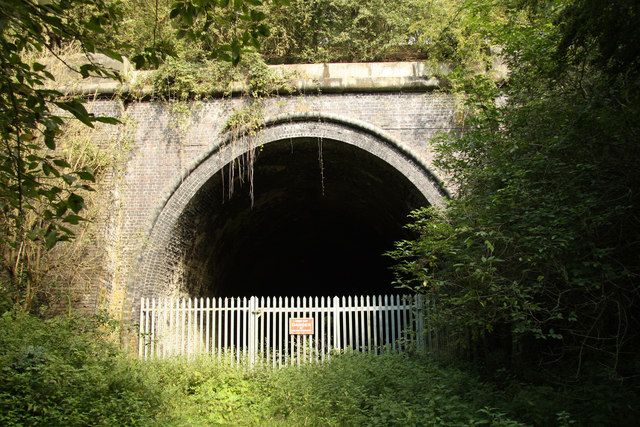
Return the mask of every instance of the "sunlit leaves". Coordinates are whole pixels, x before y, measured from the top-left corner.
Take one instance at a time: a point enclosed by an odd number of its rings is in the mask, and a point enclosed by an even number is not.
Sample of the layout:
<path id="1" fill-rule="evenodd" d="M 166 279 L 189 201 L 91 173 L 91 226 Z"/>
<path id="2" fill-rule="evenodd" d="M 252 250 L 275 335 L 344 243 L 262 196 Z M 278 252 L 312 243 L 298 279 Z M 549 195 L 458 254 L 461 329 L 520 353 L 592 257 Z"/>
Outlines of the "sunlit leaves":
<path id="1" fill-rule="evenodd" d="M 581 359 L 588 356 L 613 370 L 618 369 L 621 354 L 637 350 L 639 323 L 628 314 L 638 310 L 637 278 L 640 271 L 639 259 L 631 255 L 640 238 L 637 214 L 640 203 L 637 190 L 640 179 L 640 149 L 637 143 L 640 115 L 640 94 L 631 71 L 612 76 L 611 72 L 635 65 L 636 58 L 615 65 L 601 63 L 599 53 L 588 50 L 609 30 L 580 26 L 592 20 L 588 13 L 569 27 L 562 24 L 558 8 L 509 12 L 507 25 L 493 26 L 487 43 L 501 46 L 510 68 L 509 79 L 503 87 L 461 69 L 449 76 L 456 90 L 463 91 L 467 116 L 460 133 L 441 136 L 432 141 L 439 154 L 437 163 L 456 185 L 457 196 L 443 213 L 430 209 L 416 213 L 412 228 L 420 238 L 398 244 L 392 255 L 399 261 L 396 270 L 398 282 L 425 293 L 439 305 L 433 320 L 452 329 L 473 331 L 479 336 L 503 327 L 511 345 L 528 343 L 539 360 L 547 357 L 555 363 L 565 358 L 576 365 L 573 375 L 579 374 Z M 583 13 L 598 2 L 566 2 Z M 562 34 L 561 29 L 578 26 L 584 35 Z M 575 44 L 569 51 L 560 44 L 563 39 Z M 625 38 L 625 45 L 631 41 L 632 32 L 614 36 Z M 495 99 L 503 91 L 506 101 L 497 106 Z"/>
<path id="2" fill-rule="evenodd" d="M 263 4 L 263 0 L 181 0 L 174 3 L 169 15 L 178 31 L 177 36 L 193 42 L 203 43 L 206 47 L 207 56 L 224 60 L 237 64 L 240 60 L 241 53 L 246 49 L 258 47 L 260 38 L 268 35 L 268 28 L 262 23 L 267 16 L 259 9 Z M 230 38 L 226 43 L 219 37 L 218 27 L 231 27 Z"/>
<path id="3" fill-rule="evenodd" d="M 68 240 L 73 232 L 61 223 L 77 225 L 82 219 L 78 214 L 84 205 L 84 199 L 76 192 L 91 189 L 84 182 L 94 180 L 90 171 L 74 171 L 70 164 L 55 153 L 57 139 L 66 121 L 72 118 L 91 128 L 95 122 L 114 124 L 117 120 L 106 117 L 97 117 L 88 112 L 80 100 L 63 97 L 60 92 L 44 88 L 44 82 L 54 77 L 41 62 L 24 63 L 25 53 L 33 51 L 41 52 L 54 49 L 53 42 L 78 42 L 88 54 L 89 62 L 75 69 L 82 77 L 97 76 L 118 77 L 115 73 L 93 62 L 90 55 L 98 50 L 97 36 L 104 33 L 104 29 L 117 15 L 113 3 L 101 0 L 84 0 L 44 1 L 27 0 L 19 2 L 0 2 L 3 12 L 0 37 L 0 64 L 4 72 L 0 75 L 0 85 L 3 95 L 0 99 L 0 135 L 3 143 L 0 147 L 0 213 L 3 224 L 0 242 L 16 248 L 24 238 L 40 241 L 49 249 L 59 241 Z M 24 221 L 27 214 L 35 215 L 41 219 L 28 224 Z M 122 59 L 117 53 L 107 49 L 105 53 L 112 58 Z M 17 269 L 22 263 L 19 258 L 10 262 Z M 87 13 L 78 13 L 84 9 Z"/>

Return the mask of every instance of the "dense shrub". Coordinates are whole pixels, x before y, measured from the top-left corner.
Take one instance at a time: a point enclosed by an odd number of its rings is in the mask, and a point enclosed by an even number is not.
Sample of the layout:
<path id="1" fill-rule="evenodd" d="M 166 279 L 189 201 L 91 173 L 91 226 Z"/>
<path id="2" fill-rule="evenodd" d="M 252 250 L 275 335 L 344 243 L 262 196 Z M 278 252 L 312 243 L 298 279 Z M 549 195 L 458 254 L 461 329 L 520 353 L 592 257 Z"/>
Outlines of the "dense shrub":
<path id="1" fill-rule="evenodd" d="M 638 256 L 640 189 L 640 93 L 637 51 L 640 23 L 637 2 L 602 2 L 587 0 L 557 4 L 532 2 L 531 7 L 510 10 L 507 21 L 491 30 L 492 44 L 502 46 L 502 55 L 511 70 L 504 86 L 483 76 L 459 70 L 450 75 L 454 89 L 462 91 L 465 105 L 460 108 L 460 131 L 432 139 L 437 163 L 450 178 L 457 193 L 444 209 L 423 209 L 415 212 L 411 227 L 418 237 L 398 244 L 391 254 L 397 261 L 396 282 L 422 293 L 435 305 L 430 321 L 459 336 L 458 344 L 475 364 L 492 369 L 507 369 L 529 380 L 532 375 L 540 382 L 572 386 L 584 376 L 637 387 L 640 376 L 637 353 L 640 347 L 639 294 L 640 260 Z"/>
<path id="2" fill-rule="evenodd" d="M 126 355 L 110 338 L 115 329 L 109 320 L 99 317 L 61 316 L 47 320 L 8 310 L 0 318 L 0 425 L 230 425 L 522 425 L 567 425 L 572 422 L 589 425 L 624 424 L 638 397 L 622 386 L 596 378 L 572 387 L 535 386 L 518 382 L 507 374 L 484 381 L 464 367 L 448 366 L 428 358 L 397 354 L 373 355 L 350 353 L 335 355 L 331 362 L 323 365 L 290 366 L 282 369 L 237 367 L 207 357 L 143 362 Z"/>
<path id="3" fill-rule="evenodd" d="M 108 321 L 97 317 L 63 316 L 45 320 L 21 312 L 6 311 L 0 319 L 0 425 L 199 425 L 222 424 L 347 425 L 376 424 L 380 425 L 492 423 L 514 425 L 507 417 L 487 408 L 496 399 L 492 389 L 459 370 L 437 366 L 433 361 L 416 359 L 401 355 L 376 356 L 353 354 L 340 355 L 332 363 L 282 369 L 235 367 L 206 358 L 191 360 L 179 359 L 144 363 L 127 356 L 109 339 L 112 329 Z"/>
<path id="4" fill-rule="evenodd" d="M 106 340 L 105 334 L 108 330 L 108 324 L 97 318 L 62 316 L 45 321 L 26 314 L 9 311 L 0 316 L 0 425 L 146 425 L 160 407 L 158 395 L 148 387 L 135 363 L 123 356 L 114 345 Z"/>
<path id="5" fill-rule="evenodd" d="M 493 390 L 460 370 L 440 367 L 430 360 L 422 360 L 395 354 L 378 356 L 353 353 L 341 355 L 328 364 L 318 365 L 294 366 L 275 370 L 258 368 L 250 370 L 212 364 L 207 358 L 189 362 L 175 360 L 149 364 L 146 369 L 171 397 L 167 412 L 163 416 L 161 423 L 197 425 L 211 424 L 342 425 L 398 425 L 471 424 L 520 425 L 490 407 L 496 396 Z"/>

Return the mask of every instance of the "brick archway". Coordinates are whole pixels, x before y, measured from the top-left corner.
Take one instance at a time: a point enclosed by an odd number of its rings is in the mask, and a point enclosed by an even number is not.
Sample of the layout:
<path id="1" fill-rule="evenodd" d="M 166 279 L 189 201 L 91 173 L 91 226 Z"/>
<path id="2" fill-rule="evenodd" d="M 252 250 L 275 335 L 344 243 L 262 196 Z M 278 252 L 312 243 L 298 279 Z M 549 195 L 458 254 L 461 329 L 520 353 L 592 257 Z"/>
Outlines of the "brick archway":
<path id="1" fill-rule="evenodd" d="M 263 127 L 251 141 L 242 138 L 232 142 L 231 135 L 220 140 L 190 166 L 187 174 L 175 182 L 167 193 L 148 233 L 142 254 L 138 262 L 138 269 L 129 282 L 127 292 L 127 310 L 132 316 L 136 311 L 140 297 L 158 296 L 175 294 L 180 291 L 180 284 L 175 281 L 175 260 L 180 258 L 184 238 L 177 230 L 190 202 L 209 180 L 231 162 L 253 149 L 284 140 L 297 141 L 303 139 L 315 139 L 333 141 L 367 153 L 380 160 L 413 186 L 426 202 L 432 205 L 441 205 L 448 194 L 443 186 L 420 159 L 419 155 L 414 153 L 382 131 L 365 123 L 329 115 L 311 114 L 296 114 L 276 117 L 267 120 Z"/>

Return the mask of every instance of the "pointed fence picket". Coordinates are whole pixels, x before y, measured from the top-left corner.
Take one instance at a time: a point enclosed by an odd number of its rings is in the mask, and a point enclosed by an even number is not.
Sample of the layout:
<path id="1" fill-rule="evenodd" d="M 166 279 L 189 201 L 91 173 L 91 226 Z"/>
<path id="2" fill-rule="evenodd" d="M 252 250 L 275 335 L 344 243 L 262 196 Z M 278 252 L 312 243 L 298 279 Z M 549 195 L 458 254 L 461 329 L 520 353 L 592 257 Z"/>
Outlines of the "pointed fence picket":
<path id="1" fill-rule="evenodd" d="M 224 359 L 233 364 L 259 364 L 275 367 L 330 360 L 332 353 L 348 349 L 377 354 L 385 352 L 430 351 L 439 344 L 436 336 L 425 328 L 425 311 L 427 307 L 421 296 L 396 295 L 325 297 L 178 298 L 142 298 L 140 303 L 139 332 L 139 358 L 150 359 L 208 354 L 220 360 Z M 312 319 L 313 324 L 307 334 L 299 335 L 291 334 L 289 328 L 290 319 Z"/>

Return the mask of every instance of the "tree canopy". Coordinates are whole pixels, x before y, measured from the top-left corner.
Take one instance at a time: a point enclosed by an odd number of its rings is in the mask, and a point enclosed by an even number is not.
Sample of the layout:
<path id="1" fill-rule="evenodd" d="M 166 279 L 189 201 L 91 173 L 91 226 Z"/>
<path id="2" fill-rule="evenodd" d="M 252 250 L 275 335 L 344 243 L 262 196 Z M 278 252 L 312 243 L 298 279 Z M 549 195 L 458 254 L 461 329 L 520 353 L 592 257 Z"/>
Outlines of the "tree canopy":
<path id="1" fill-rule="evenodd" d="M 0 0 L 0 92 L 0 138 L 0 221 L 3 225 L 0 235 L 3 263 L 15 287 L 29 286 L 30 261 L 26 254 L 26 247 L 35 242 L 49 249 L 55 246 L 57 242 L 72 239 L 72 227 L 84 220 L 80 212 L 84 206 L 83 192 L 92 191 L 93 172 L 84 168 L 76 171 L 56 150 L 56 142 L 66 124 L 72 118 L 91 128 L 97 122 L 112 124 L 119 123 L 113 118 L 94 115 L 86 110 L 81 99 L 70 97 L 46 84 L 54 78 L 46 63 L 37 58 L 49 55 L 79 76 L 119 79 L 118 73 L 93 60 L 98 52 L 119 61 L 128 46 L 112 37 L 119 29 L 127 11 L 123 2 L 108 0 L 27 0 L 17 2 Z M 255 9 L 263 4 L 261 0 L 247 0 L 223 1 L 175 1 L 167 16 L 176 28 L 176 37 L 187 42 L 199 43 L 207 48 L 210 56 L 234 63 L 238 63 L 242 49 L 259 46 L 258 39 L 267 33 L 263 14 Z M 153 24 L 153 36 L 132 58 L 140 66 L 158 64 L 167 54 L 156 41 L 157 25 Z M 60 48 L 72 45 L 86 59 L 78 65 L 66 61 L 60 54 Z M 226 23 L 233 28 L 224 42 L 210 36 L 210 29 L 221 27 Z M 155 8 L 155 15 L 158 19 L 159 8 Z"/>
<path id="2" fill-rule="evenodd" d="M 412 228 L 421 236 L 415 240 L 400 242 L 391 254 L 398 260 L 397 283 L 427 294 L 437 304 L 432 321 L 457 331 L 460 345 L 480 360 L 497 351 L 503 353 L 502 364 L 514 367 L 541 364 L 554 376 L 578 378 L 584 371 L 602 365 L 614 377 L 631 379 L 637 370 L 635 352 L 638 347 L 639 257 L 640 225 L 638 221 L 640 166 L 638 139 L 640 107 L 637 67 L 638 6 L 625 1 L 609 3 L 580 1 L 550 6 L 542 1 L 517 11 L 508 11 L 506 22 L 490 33 L 494 44 L 501 46 L 511 72 L 506 85 L 478 84 L 478 76 L 460 73 L 458 86 L 467 92 L 467 120 L 460 134 L 443 135 L 437 142 L 439 165 L 453 177 L 459 192 L 444 211 L 425 209 L 415 213 Z M 496 96 L 506 101 L 496 104 Z"/>

